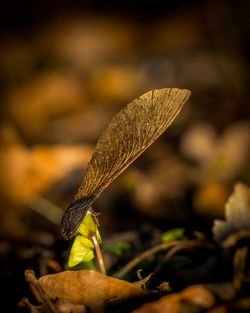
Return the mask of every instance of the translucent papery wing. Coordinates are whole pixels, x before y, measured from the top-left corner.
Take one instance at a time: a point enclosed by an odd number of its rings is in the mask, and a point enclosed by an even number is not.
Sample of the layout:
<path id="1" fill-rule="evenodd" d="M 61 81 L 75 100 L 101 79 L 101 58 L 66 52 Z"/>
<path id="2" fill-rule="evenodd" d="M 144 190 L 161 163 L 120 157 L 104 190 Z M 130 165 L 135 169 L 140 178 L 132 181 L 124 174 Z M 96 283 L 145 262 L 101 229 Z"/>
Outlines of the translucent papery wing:
<path id="1" fill-rule="evenodd" d="M 161 135 L 172 122 L 190 96 L 190 90 L 182 90 L 175 88 L 167 88 L 165 89 L 153 90 L 146 93 L 130 103 L 114 117 L 99 139 L 93 156 L 87 167 L 83 182 L 78 191 L 71 206 L 65 212 L 63 219 L 63 235 L 68 238 L 72 236 L 80 224 L 85 215 L 87 210 L 99 194 L 142 153 Z"/>

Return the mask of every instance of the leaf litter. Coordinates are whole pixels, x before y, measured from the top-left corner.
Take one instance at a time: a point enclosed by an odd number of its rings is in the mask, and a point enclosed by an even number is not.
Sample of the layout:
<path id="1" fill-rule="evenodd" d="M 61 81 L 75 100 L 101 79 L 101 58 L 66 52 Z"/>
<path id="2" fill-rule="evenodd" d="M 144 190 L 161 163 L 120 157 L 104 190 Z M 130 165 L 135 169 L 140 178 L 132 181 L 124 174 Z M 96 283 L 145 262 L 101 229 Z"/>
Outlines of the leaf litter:
<path id="1" fill-rule="evenodd" d="M 184 229 L 180 228 L 167 231 L 161 235 L 162 241 L 148 249 L 138 254 L 127 263 L 113 271 L 113 276 L 125 279 L 126 275 L 137 271 L 140 281 L 131 282 L 104 275 L 93 270 L 69 270 L 43 276 L 37 280 L 32 271 L 26 271 L 25 276 L 39 305 L 32 305 L 26 297 L 19 302 L 20 307 L 26 307 L 32 312 L 85 312 L 90 309 L 95 312 L 123 311 L 128 312 L 187 312 L 234 312 L 238 310 L 250 311 L 250 299 L 248 291 L 250 283 L 249 254 L 249 237 L 250 230 L 249 217 L 249 187 L 239 182 L 235 187 L 235 191 L 226 204 L 225 209 L 226 221 L 214 221 L 213 231 L 215 242 L 202 233 L 196 231 L 186 236 Z M 95 192 L 100 193 L 123 169 L 114 163 L 108 164 L 106 170 L 101 174 L 101 178 L 91 183 L 90 189 L 83 185 L 80 189 L 74 204 L 81 198 L 89 200 L 85 203 L 88 207 L 97 196 Z M 100 166 L 102 162 L 96 162 L 100 157 L 97 152 L 92 158 L 93 165 L 88 168 L 85 183 L 89 181 L 88 175 L 93 175 L 93 168 Z M 123 160 L 125 168 L 145 149 L 142 139 L 141 150 L 131 157 Z M 69 219 L 66 224 L 68 235 L 75 231 L 76 224 Z M 191 263 L 182 263 L 181 267 L 177 267 L 178 260 L 183 257 L 191 259 Z M 120 250 L 116 257 L 122 258 L 124 251 Z M 79 211 L 77 219 L 81 218 L 85 211 Z M 117 170 L 110 176 L 109 172 L 113 167 Z M 100 148 L 105 141 L 105 135 L 101 140 Z M 136 299 L 140 299 L 139 303 L 132 303 Z M 94 192 L 93 199 L 88 199 Z M 146 272 L 145 279 L 141 274 Z M 130 304 L 129 310 L 125 303 Z M 233 274 L 228 270 L 233 268 Z M 170 267 L 171 261 L 174 267 Z M 205 272 L 210 274 L 205 276 Z"/>
<path id="2" fill-rule="evenodd" d="M 198 259 L 202 251 L 206 251 L 207 255 L 216 259 L 216 264 L 212 269 L 210 281 L 200 278 L 201 284 L 196 284 L 194 280 L 183 288 L 176 287 L 170 276 L 170 284 L 161 277 L 161 287 L 154 280 L 157 273 L 150 273 L 143 279 L 141 273 L 146 274 L 145 269 L 138 272 L 140 280 L 133 283 L 101 274 L 93 270 L 63 271 L 59 273 L 43 276 L 37 280 L 28 278 L 37 300 L 40 304 L 35 306 L 26 298 L 20 301 L 19 306 L 25 306 L 32 312 L 85 312 L 90 308 L 99 312 L 115 312 L 119 308 L 129 308 L 124 305 L 127 301 L 131 304 L 135 298 L 141 300 L 127 310 L 137 313 L 154 312 L 158 313 L 163 312 L 179 313 L 184 312 L 192 313 L 201 312 L 236 312 L 240 311 L 245 312 L 250 311 L 250 298 L 248 293 L 250 282 L 250 272 L 248 259 L 249 251 L 249 228 L 245 220 L 248 215 L 249 188 L 241 182 L 235 185 L 235 190 L 226 205 L 227 210 L 235 210 L 239 207 L 238 214 L 242 214 L 237 219 L 236 223 L 230 224 L 230 218 L 223 223 L 229 222 L 231 228 L 225 232 L 223 227 L 220 238 L 224 239 L 216 243 L 206 238 L 204 234 L 195 231 L 194 236 L 198 237 L 193 240 L 186 238 L 177 241 L 173 236 L 173 241 L 160 243 L 148 250 L 137 256 L 122 268 L 123 272 L 134 272 L 144 258 L 149 258 L 149 263 L 161 262 L 160 255 L 165 256 L 163 267 L 167 265 L 170 259 L 175 260 L 182 255 L 188 253 L 194 263 L 196 258 Z M 221 261 L 225 268 L 230 263 L 233 269 L 233 278 L 229 272 L 222 280 L 217 278 L 218 265 Z M 164 233 L 179 236 L 183 236 L 183 230 Z M 192 275 L 193 271 L 198 271 L 198 266 L 186 266 Z M 239 240 L 233 240 L 229 237 L 241 233 Z M 178 273 L 177 278 L 186 267 L 184 264 L 184 268 L 177 269 Z M 50 308 L 51 302 L 56 311 Z M 225 244 L 230 239 L 231 244 Z M 165 272 L 160 270 L 160 275 Z M 120 277 L 124 275 L 115 274 Z M 217 232 L 213 234 L 221 234 Z"/>

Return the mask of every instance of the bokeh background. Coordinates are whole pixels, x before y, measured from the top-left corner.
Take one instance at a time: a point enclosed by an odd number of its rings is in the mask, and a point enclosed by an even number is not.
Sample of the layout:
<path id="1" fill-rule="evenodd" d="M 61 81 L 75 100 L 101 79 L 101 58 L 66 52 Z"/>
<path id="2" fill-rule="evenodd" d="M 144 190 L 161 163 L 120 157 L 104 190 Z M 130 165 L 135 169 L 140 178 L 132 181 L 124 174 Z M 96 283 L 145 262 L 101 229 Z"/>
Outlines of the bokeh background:
<path id="1" fill-rule="evenodd" d="M 174 87 L 191 89 L 192 96 L 170 129 L 111 185 L 95 203 L 95 210 L 104 213 L 100 215 L 101 231 L 104 237 L 139 228 L 145 233 L 145 248 L 153 228 L 165 229 L 180 226 L 210 233 L 213 218 L 224 218 L 224 205 L 236 182 L 241 181 L 250 184 L 249 148 L 250 142 L 249 68 L 250 54 L 249 23 L 250 1 L 183 0 L 147 3 L 143 1 L 19 1 L 11 0 L 1 5 L 0 16 L 0 83 L 1 116 L 0 185 L 1 210 L 0 223 L 0 258 L 2 283 L 5 287 L 5 301 L 15 309 L 16 302 L 27 292 L 22 273 L 26 267 L 35 267 L 39 274 L 44 274 L 49 263 L 56 259 L 63 266 L 69 244 L 60 238 L 60 220 L 63 211 L 70 202 L 80 183 L 98 137 L 111 119 L 121 108 L 134 98 L 153 88 Z"/>

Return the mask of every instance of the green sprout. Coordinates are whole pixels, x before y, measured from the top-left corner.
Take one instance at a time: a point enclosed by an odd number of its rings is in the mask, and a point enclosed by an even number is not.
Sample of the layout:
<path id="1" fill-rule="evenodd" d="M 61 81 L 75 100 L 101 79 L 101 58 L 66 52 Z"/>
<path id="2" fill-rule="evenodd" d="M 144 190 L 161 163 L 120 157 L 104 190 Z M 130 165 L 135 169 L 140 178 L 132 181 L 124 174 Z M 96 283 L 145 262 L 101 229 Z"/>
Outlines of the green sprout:
<path id="1" fill-rule="evenodd" d="M 174 228 L 176 229 L 172 229 L 165 232 L 161 235 L 161 240 L 163 243 L 175 241 L 173 240 L 184 240 L 188 238 L 183 234 L 185 233 L 185 229 L 183 228 Z"/>
<path id="2" fill-rule="evenodd" d="M 87 263 L 93 260 L 95 255 L 94 252 L 94 248 L 96 253 L 100 269 L 102 273 L 107 274 L 105 269 L 102 255 L 99 244 L 101 244 L 102 240 L 96 223 L 91 212 L 89 210 L 77 230 L 77 234 L 72 245 L 68 261 L 68 268 L 74 267 L 81 263 Z"/>
<path id="3" fill-rule="evenodd" d="M 123 252 L 131 249 L 131 244 L 128 242 L 124 242 L 126 241 L 122 242 L 116 245 L 111 246 L 109 245 L 105 245 L 103 248 L 104 251 L 107 251 L 111 253 L 119 256 L 122 255 Z"/>

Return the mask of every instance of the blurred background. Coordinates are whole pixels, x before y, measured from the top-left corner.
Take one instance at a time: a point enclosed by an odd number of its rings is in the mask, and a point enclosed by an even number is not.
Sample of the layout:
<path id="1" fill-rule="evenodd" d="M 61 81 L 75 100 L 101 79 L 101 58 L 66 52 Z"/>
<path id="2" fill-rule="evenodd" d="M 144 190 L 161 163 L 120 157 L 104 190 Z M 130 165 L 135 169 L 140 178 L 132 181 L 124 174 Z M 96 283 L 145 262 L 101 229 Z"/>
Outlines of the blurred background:
<path id="1" fill-rule="evenodd" d="M 184 0 L 146 3 L 142 1 L 23 1 L 11 0 L 1 5 L 0 16 L 0 96 L 1 104 L 0 145 L 0 198 L 1 203 L 0 220 L 0 249 L 1 281 L 5 285 L 6 301 L 12 298 L 13 312 L 16 303 L 25 293 L 23 274 L 24 268 L 35 267 L 40 275 L 46 273 L 46 269 L 55 258 L 63 267 L 69 243 L 60 238 L 60 220 L 64 210 L 70 202 L 79 185 L 98 138 L 113 116 L 125 105 L 136 97 L 154 88 L 174 87 L 191 89 L 192 96 L 174 123 L 161 138 L 116 180 L 95 203 L 94 208 L 100 214 L 101 232 L 104 238 L 140 227 L 146 237 L 145 248 L 153 228 L 164 230 L 178 226 L 209 232 L 214 218 L 224 218 L 224 205 L 236 182 L 241 181 L 250 184 L 249 147 L 250 143 L 249 66 L 250 57 L 249 16 L 250 1 Z"/>

